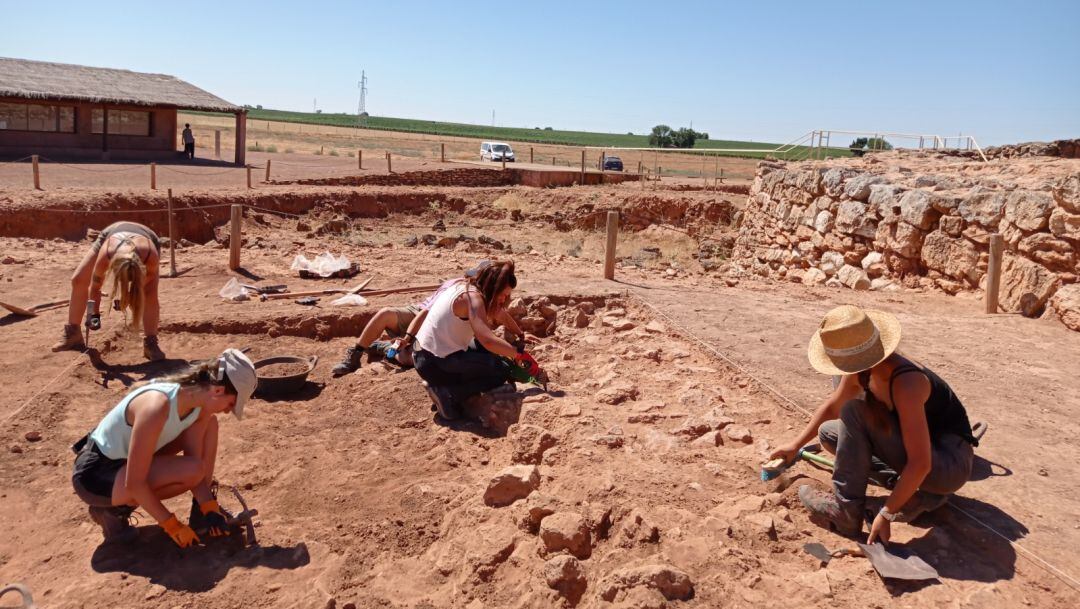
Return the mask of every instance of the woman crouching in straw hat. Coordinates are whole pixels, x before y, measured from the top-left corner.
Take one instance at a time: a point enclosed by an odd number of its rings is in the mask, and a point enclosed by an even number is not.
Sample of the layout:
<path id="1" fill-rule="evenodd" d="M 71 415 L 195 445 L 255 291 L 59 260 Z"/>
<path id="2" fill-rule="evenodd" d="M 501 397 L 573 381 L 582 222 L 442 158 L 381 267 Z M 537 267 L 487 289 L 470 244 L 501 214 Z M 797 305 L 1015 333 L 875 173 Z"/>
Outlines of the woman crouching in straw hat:
<path id="1" fill-rule="evenodd" d="M 822 445 L 836 456 L 831 494 L 802 485 L 798 495 L 814 520 L 850 537 L 861 534 L 867 483 L 873 475 L 888 467 L 900 474 L 891 493 L 874 519 L 867 542 L 889 541 L 891 521 L 906 522 L 941 505 L 969 479 L 973 461 L 973 446 L 977 446 L 965 409 L 950 387 L 937 374 L 895 352 L 900 339 L 899 321 L 888 313 L 843 305 L 829 311 L 810 341 L 808 353 L 811 364 L 819 373 L 840 376 L 838 385 L 797 438 L 774 452 L 771 458 L 795 459 L 801 447 L 817 434 Z"/>
<path id="2" fill-rule="evenodd" d="M 102 420 L 95 429 L 72 447 L 77 453 L 72 481 L 76 493 L 89 507 L 90 517 L 101 526 L 107 542 L 133 539 L 135 531 L 129 522 L 130 513 L 139 506 L 150 514 L 179 547 L 184 548 L 200 540 L 195 531 L 199 530 L 213 537 L 228 535 L 227 514 L 219 507 L 211 490 L 218 445 L 217 413 L 230 412 L 240 420 L 246 402 L 256 387 L 256 372 L 250 360 L 238 350 L 228 349 L 217 358 L 198 364 L 186 372 L 157 380 L 129 392 Z M 162 504 L 162 500 L 188 492 L 194 494 L 189 525 L 183 524 Z"/>

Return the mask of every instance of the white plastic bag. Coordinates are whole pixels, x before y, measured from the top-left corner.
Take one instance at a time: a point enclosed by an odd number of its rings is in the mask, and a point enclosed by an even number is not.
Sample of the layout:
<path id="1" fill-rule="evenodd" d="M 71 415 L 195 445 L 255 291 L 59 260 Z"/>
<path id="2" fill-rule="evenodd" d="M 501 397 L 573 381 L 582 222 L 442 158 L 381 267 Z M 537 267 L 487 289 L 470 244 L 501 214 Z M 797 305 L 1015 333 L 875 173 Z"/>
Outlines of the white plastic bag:
<path id="1" fill-rule="evenodd" d="M 224 300 L 232 302 L 240 302 L 248 300 L 249 296 L 246 289 L 238 282 L 236 278 L 231 278 L 219 292 L 219 294 Z"/>
<path id="2" fill-rule="evenodd" d="M 307 259 L 303 254 L 298 254 L 293 260 L 290 270 L 297 271 L 304 270 L 318 275 L 322 277 L 328 277 L 339 270 L 348 269 L 351 263 L 344 255 L 337 257 L 328 252 L 325 252 L 317 256 L 312 260 Z"/>
<path id="3" fill-rule="evenodd" d="M 357 294 L 347 294 L 329 303 L 332 305 L 361 306 L 367 305 L 368 303 L 367 299 Z"/>

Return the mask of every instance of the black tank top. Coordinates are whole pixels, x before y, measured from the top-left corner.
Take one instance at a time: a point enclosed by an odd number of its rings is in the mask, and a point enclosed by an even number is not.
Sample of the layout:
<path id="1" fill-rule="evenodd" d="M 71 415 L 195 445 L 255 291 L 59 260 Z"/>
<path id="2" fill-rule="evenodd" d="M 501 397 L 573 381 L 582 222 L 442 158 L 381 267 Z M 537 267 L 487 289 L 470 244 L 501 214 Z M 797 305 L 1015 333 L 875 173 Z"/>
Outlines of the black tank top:
<path id="1" fill-rule="evenodd" d="M 892 372 L 889 382 L 889 398 L 895 409 L 895 402 L 893 398 L 893 380 L 904 374 L 914 372 L 923 374 L 931 383 L 931 392 L 925 404 L 925 413 L 931 439 L 940 437 L 946 433 L 956 434 L 974 446 L 978 446 L 978 441 L 972 434 L 972 429 L 964 406 L 948 384 L 931 370 L 906 363 L 899 366 Z"/>

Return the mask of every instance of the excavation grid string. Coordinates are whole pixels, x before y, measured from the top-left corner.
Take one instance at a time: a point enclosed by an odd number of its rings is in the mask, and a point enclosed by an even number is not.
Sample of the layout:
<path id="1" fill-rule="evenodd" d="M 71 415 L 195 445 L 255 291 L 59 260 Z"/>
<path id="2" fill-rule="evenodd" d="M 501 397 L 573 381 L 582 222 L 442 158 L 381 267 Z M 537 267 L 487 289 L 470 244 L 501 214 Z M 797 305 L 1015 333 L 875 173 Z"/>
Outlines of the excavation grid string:
<path id="1" fill-rule="evenodd" d="M 631 295 L 665 320 L 681 334 L 693 340 L 780 399 L 785 407 L 790 406 L 811 418 L 812 413 L 767 383 L 750 373 L 747 369 L 677 322 L 663 311 L 637 293 Z M 970 512 L 950 502 L 947 505 L 1008 543 L 1017 551 L 1076 591 L 1080 591 L 1080 581 L 1003 534 L 989 524 Z"/>

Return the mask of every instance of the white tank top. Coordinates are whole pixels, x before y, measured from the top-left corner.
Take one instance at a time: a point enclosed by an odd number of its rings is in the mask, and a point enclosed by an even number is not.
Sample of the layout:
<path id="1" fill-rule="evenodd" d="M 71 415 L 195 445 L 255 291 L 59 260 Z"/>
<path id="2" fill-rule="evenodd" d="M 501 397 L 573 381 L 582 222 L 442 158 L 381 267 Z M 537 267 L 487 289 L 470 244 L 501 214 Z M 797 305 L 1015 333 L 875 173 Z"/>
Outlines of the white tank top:
<path id="1" fill-rule="evenodd" d="M 195 408 L 184 420 L 178 417 L 177 394 L 181 385 L 174 383 L 150 383 L 127 394 L 102 420 L 90 436 L 105 457 L 116 460 L 127 459 L 129 455 L 132 427 L 126 420 L 126 410 L 129 403 L 136 397 L 148 391 L 159 391 L 168 397 L 168 417 L 155 445 L 155 452 L 178 437 L 198 419 L 201 408 Z"/>
<path id="2" fill-rule="evenodd" d="M 461 319 L 453 313 L 453 302 L 470 287 L 468 283 L 461 283 L 446 290 L 436 298 L 416 338 L 420 348 L 438 357 L 446 357 L 456 352 L 465 350 L 474 337 L 474 333 L 470 321 Z"/>

